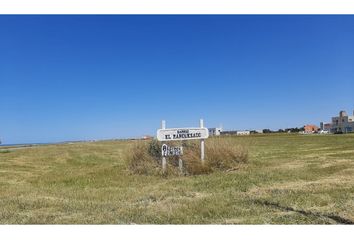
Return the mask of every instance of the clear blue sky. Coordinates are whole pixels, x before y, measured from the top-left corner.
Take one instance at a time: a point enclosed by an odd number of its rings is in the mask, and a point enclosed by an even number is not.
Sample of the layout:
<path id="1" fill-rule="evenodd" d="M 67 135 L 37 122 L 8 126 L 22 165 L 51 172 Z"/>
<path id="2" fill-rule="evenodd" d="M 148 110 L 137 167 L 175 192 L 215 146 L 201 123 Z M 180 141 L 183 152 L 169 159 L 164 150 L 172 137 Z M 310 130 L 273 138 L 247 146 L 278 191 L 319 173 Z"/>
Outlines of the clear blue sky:
<path id="1" fill-rule="evenodd" d="M 326 121 L 343 109 L 351 113 L 354 107 L 354 16 L 246 16 L 219 15 L 207 16 L 140 16 L 136 15 L 110 16 L 64 16 L 17 16 L 1 15 L 0 21 L 0 139 L 5 143 L 50 142 L 69 140 L 123 138 L 155 133 L 162 119 L 167 120 L 167 127 L 182 127 L 197 126 L 200 117 L 204 118 L 207 127 L 218 126 L 221 122 L 226 129 L 252 129 L 298 127 L 308 123 L 318 124 L 322 120 Z"/>

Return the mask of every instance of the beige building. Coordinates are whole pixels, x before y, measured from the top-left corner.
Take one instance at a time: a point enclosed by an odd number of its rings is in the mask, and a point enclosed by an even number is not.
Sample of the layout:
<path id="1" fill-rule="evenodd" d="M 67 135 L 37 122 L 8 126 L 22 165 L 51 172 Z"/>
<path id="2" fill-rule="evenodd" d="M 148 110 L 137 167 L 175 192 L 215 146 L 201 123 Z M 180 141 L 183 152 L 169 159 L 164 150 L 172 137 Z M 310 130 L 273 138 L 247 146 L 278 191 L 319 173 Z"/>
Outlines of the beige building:
<path id="1" fill-rule="evenodd" d="M 331 123 L 321 123 L 321 130 L 328 130 L 332 133 L 349 133 L 354 132 L 354 110 L 352 116 L 348 116 L 348 114 L 344 111 L 340 111 L 339 115 L 334 117 L 332 117 L 332 119 Z"/>

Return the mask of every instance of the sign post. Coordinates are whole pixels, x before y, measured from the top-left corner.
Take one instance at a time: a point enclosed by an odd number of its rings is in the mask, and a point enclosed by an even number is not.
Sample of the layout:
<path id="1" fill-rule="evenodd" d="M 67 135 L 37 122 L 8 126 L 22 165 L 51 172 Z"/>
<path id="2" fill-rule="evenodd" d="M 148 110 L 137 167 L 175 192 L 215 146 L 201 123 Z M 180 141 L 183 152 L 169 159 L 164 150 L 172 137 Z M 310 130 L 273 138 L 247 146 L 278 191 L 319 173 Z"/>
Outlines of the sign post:
<path id="1" fill-rule="evenodd" d="M 204 123 L 203 119 L 200 119 L 200 124 L 199 128 L 166 128 L 166 122 L 162 119 L 161 125 L 161 129 L 157 129 L 157 140 L 162 142 L 163 144 L 161 151 L 162 151 L 162 168 L 165 173 L 167 166 L 167 162 L 166 157 L 171 156 L 181 156 L 183 153 L 183 147 L 171 147 L 165 144 L 165 142 L 171 141 L 194 140 L 200 140 L 200 147 L 201 161 L 204 165 L 205 152 L 204 154 L 205 148 L 205 139 L 209 137 L 209 133 L 208 129 L 204 127 Z M 183 163 L 181 158 L 179 158 L 179 168 L 182 173 L 183 167 Z"/>
<path id="2" fill-rule="evenodd" d="M 162 156 L 162 169 L 164 174 L 166 171 L 166 164 L 167 166 L 166 157 L 164 156 Z M 166 124 L 165 120 L 162 120 L 161 125 L 161 129 L 164 129 L 162 130 L 166 129 Z"/>
<path id="3" fill-rule="evenodd" d="M 179 169 L 181 175 L 183 172 L 183 162 L 181 158 L 179 158 Z"/>
<path id="4" fill-rule="evenodd" d="M 201 139 L 201 146 L 200 144 L 201 152 L 201 159 L 203 165 L 204 163 L 204 143 L 205 145 L 204 139 Z M 200 128 L 204 128 L 204 124 L 203 119 L 200 119 Z"/>

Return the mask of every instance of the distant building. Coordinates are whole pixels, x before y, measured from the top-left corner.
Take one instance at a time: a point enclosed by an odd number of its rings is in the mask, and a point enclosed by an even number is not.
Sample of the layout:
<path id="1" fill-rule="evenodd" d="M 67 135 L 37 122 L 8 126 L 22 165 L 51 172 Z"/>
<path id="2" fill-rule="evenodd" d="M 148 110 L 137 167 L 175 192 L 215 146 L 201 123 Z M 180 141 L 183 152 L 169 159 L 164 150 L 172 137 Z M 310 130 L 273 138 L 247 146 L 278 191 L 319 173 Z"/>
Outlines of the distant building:
<path id="1" fill-rule="evenodd" d="M 221 135 L 236 135 L 237 133 L 237 131 L 233 130 L 229 130 L 227 131 L 223 131 L 222 130 Z"/>
<path id="2" fill-rule="evenodd" d="M 354 110 L 352 116 L 348 116 L 348 114 L 344 111 L 340 111 L 338 116 L 332 117 L 332 119 L 331 123 L 325 123 L 321 122 L 320 124 L 321 130 L 328 131 L 331 133 L 350 133 L 354 132 Z"/>
<path id="3" fill-rule="evenodd" d="M 212 136 L 217 136 L 221 135 L 221 134 L 223 131 L 222 127 L 218 127 L 220 128 L 208 128 L 209 132 L 209 135 Z"/>
<path id="4" fill-rule="evenodd" d="M 238 131 L 234 130 L 228 130 L 230 131 L 225 131 L 221 132 L 221 135 L 250 135 L 251 131 L 245 130 L 244 131 L 236 130 Z"/>
<path id="5" fill-rule="evenodd" d="M 341 133 L 339 132 L 346 133 L 353 132 L 354 130 L 354 116 L 350 116 L 349 117 L 345 111 L 340 111 L 339 116 L 333 117 L 332 118 L 331 132 L 334 133 Z M 354 115 L 354 111 L 353 114 Z"/>
<path id="6" fill-rule="evenodd" d="M 246 130 L 244 131 L 238 131 L 237 130 L 236 135 L 250 135 L 250 131 Z"/>
<path id="7" fill-rule="evenodd" d="M 146 135 L 144 136 L 140 139 L 146 140 L 153 139 L 153 137 L 149 135 Z"/>
<path id="8" fill-rule="evenodd" d="M 320 125 L 321 132 L 322 131 L 326 131 L 330 132 L 331 127 L 331 123 L 325 123 L 321 122 Z"/>
<path id="9" fill-rule="evenodd" d="M 315 125 L 305 125 L 304 128 L 304 133 L 313 133 L 318 132 L 319 129 L 320 128 Z"/>

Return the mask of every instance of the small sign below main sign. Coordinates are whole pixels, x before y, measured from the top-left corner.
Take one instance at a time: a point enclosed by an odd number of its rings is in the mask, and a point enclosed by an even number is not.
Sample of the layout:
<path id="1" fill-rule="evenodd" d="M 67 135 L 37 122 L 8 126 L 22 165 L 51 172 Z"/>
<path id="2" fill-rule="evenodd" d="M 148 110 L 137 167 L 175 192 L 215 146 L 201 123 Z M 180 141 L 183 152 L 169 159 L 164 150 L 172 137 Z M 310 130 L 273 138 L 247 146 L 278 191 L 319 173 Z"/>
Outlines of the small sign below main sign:
<path id="1" fill-rule="evenodd" d="M 157 133 L 157 137 L 158 141 L 169 141 L 186 140 L 201 139 L 205 139 L 209 137 L 209 132 L 207 128 L 173 128 L 169 129 L 158 129 Z"/>
<path id="2" fill-rule="evenodd" d="M 161 153 L 162 151 L 162 155 L 163 157 L 174 156 L 179 156 L 183 155 L 183 148 L 182 146 L 172 147 L 165 144 L 162 145 Z"/>

